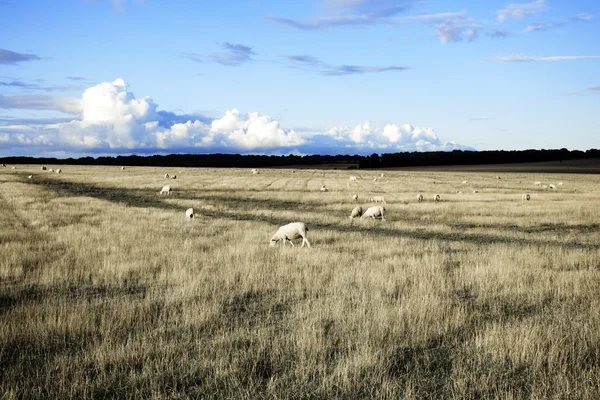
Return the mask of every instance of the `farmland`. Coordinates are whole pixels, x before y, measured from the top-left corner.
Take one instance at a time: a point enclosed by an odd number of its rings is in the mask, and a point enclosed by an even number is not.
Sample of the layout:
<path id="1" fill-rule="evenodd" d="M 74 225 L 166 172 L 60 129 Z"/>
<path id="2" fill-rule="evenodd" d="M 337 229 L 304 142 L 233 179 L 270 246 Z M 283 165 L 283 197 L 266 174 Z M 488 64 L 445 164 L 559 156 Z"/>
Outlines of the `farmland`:
<path id="1" fill-rule="evenodd" d="M 39 170 L 39 166 L 19 165 L 16 170 L 0 169 L 0 395 L 2 399 L 63 398 L 597 398 L 600 388 L 600 176 L 593 174 L 507 172 L 467 171 L 383 171 L 309 169 L 261 169 L 257 176 L 244 169 L 61 166 L 61 175 Z M 311 248 L 267 246 L 277 227 L 295 221 L 306 222 Z M 372 196 L 385 196 L 386 221 L 348 219 L 355 193 L 364 209 Z M 555 191 L 532 185 L 536 182 L 562 184 Z M 165 184 L 172 185 L 172 196 L 158 195 Z M 185 210 L 193 206 L 197 216 L 192 220 L 185 219 Z M 165 180 L 164 173 L 177 174 L 177 179 Z M 521 201 L 522 193 L 530 193 L 531 201 Z M 426 201 L 417 203 L 416 194 L 423 193 Z M 434 193 L 442 196 L 439 203 L 432 202 Z M 348 176 L 358 176 L 349 187 Z"/>

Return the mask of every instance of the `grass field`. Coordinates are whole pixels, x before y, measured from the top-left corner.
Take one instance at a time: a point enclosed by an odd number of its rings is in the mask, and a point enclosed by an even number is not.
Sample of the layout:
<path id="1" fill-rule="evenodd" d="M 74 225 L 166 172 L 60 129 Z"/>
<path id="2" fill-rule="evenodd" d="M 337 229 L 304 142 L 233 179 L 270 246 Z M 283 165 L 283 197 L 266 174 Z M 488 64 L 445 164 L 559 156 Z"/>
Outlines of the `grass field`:
<path id="1" fill-rule="evenodd" d="M 41 171 L 38 166 L 19 165 L 16 170 L 0 169 L 0 399 L 65 398 L 353 398 L 557 398 L 598 399 L 600 388 L 600 175 L 503 173 L 501 181 L 490 172 L 388 171 L 374 183 L 379 171 L 299 170 L 262 170 L 257 176 L 244 169 L 125 168 L 60 166 L 62 175 Z M 295 221 L 306 222 L 312 248 L 270 247 L 267 242 L 280 225 Z M 355 192 L 364 208 L 373 194 L 386 196 L 386 221 L 349 220 Z M 552 192 L 532 184 L 565 183 Z M 173 196 L 158 195 L 163 184 L 173 186 Z M 194 207 L 197 218 L 186 221 L 185 209 Z M 349 189 L 347 183 L 350 174 L 360 177 Z M 531 193 L 532 201 L 521 201 L 521 193 Z M 176 180 L 164 180 L 165 172 L 178 175 Z M 417 204 L 416 194 L 423 193 L 426 201 Z M 441 203 L 432 202 L 434 192 L 441 195 Z M 318 192 L 324 183 L 330 191 Z"/>

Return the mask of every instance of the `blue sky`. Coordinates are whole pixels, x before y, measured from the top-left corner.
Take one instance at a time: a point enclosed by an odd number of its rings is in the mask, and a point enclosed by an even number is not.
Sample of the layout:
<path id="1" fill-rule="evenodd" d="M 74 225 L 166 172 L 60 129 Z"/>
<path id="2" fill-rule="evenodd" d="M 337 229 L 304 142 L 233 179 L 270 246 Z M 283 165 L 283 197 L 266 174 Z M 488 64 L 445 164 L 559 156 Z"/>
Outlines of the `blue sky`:
<path id="1" fill-rule="evenodd" d="M 162 153 L 363 154 L 429 150 L 563 148 L 586 150 L 600 147 L 600 2 L 593 0 L 568 1 L 546 0 L 519 1 L 335 0 L 295 1 L 247 0 L 201 1 L 117 0 L 1 0 L 0 13 L 0 155 L 65 156 Z"/>

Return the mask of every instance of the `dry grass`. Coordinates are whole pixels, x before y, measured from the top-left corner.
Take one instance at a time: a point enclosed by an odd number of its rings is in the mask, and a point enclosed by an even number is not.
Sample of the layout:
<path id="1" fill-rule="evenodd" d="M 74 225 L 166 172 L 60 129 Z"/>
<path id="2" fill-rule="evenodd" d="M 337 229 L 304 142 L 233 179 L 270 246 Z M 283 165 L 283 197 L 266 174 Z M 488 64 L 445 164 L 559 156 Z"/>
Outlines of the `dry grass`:
<path id="1" fill-rule="evenodd" d="M 20 166 L 16 171 L 0 170 L 0 398 L 5 399 L 48 398 L 454 398 L 597 398 L 600 388 L 600 178 L 596 175 L 557 175 L 505 173 L 500 181 L 491 173 L 431 172 L 390 172 L 373 183 L 376 171 L 264 170 L 258 176 L 244 170 L 90 167 L 61 166 L 63 174 L 42 173 L 37 166 Z M 279 225 L 294 221 L 306 222 L 313 248 L 268 248 L 268 241 Z M 353 193 L 359 194 L 363 206 L 371 195 L 386 195 L 386 221 L 349 221 Z M 565 182 L 553 193 L 531 185 L 537 180 L 547 183 Z M 175 189 L 171 197 L 157 193 L 166 182 Z M 184 210 L 194 208 L 198 218 L 187 222 Z M 345 186 L 350 173 L 360 178 L 349 190 Z M 525 191 L 533 195 L 530 203 L 519 200 Z M 164 172 L 177 174 L 177 180 L 165 181 Z M 424 193 L 426 202 L 416 203 L 416 193 Z M 433 193 L 440 193 L 442 202 L 432 203 Z M 318 192 L 324 183 L 330 191 Z"/>

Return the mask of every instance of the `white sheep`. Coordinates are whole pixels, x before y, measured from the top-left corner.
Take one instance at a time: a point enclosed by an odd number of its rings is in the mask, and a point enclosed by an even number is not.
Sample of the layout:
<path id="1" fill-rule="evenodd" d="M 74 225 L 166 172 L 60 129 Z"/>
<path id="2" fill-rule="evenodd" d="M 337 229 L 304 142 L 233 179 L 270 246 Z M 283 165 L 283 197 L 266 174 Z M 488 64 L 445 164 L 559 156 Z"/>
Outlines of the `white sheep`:
<path id="1" fill-rule="evenodd" d="M 500 180 L 502 178 L 500 176 L 496 176 L 496 179 Z"/>
<path id="2" fill-rule="evenodd" d="M 522 194 L 522 200 L 527 201 L 529 201 L 531 197 L 530 196 L 529 194 Z"/>
<path id="3" fill-rule="evenodd" d="M 476 194 L 480 192 L 477 190 L 473 190 L 473 192 L 471 193 Z"/>
<path id="4" fill-rule="evenodd" d="M 121 170 L 125 170 L 125 166 L 124 168 L 122 165 Z"/>
<path id="5" fill-rule="evenodd" d="M 259 171 L 257 169 L 253 169 L 250 171 L 254 174 L 259 174 Z"/>
<path id="6" fill-rule="evenodd" d="M 356 181 L 357 179 L 357 177 L 352 175 L 353 176 L 350 176 L 348 180 L 351 181 Z"/>
<path id="7" fill-rule="evenodd" d="M 541 182 L 539 181 L 535 181 L 534 184 L 534 186 L 541 186 Z"/>
<path id="8" fill-rule="evenodd" d="M 467 184 L 468 182 L 469 181 L 466 180 L 462 181 L 462 184 Z"/>
<path id="9" fill-rule="evenodd" d="M 384 214 L 385 208 L 382 206 L 374 206 L 370 207 L 362 214 L 361 219 L 370 218 L 375 219 L 380 218 L 384 221 L 385 221 Z"/>
<path id="10" fill-rule="evenodd" d="M 170 177 L 171 176 L 167 173 L 165 173 L 164 177 L 165 179 L 169 179 Z"/>
<path id="11" fill-rule="evenodd" d="M 11 168 L 12 170 L 16 170 L 17 169 L 16 166 L 12 166 Z"/>
<path id="12" fill-rule="evenodd" d="M 171 187 L 169 185 L 164 185 L 159 193 L 162 195 L 163 194 L 171 195 L 172 191 Z"/>
<path id="13" fill-rule="evenodd" d="M 59 169 L 56 170 L 56 173 L 59 174 L 63 171 L 59 168 Z"/>
<path id="14" fill-rule="evenodd" d="M 41 170 L 44 171 L 48 170 L 47 169 L 45 166 L 41 166 Z"/>
<path id="15" fill-rule="evenodd" d="M 556 189 L 556 186 L 554 184 L 550 184 L 549 187 L 549 189 L 553 189 L 552 190 Z"/>
<path id="16" fill-rule="evenodd" d="M 328 190 L 325 185 L 322 185 L 322 187 L 320 189 L 321 192 L 327 192 Z"/>
<path id="17" fill-rule="evenodd" d="M 49 172 L 54 173 L 55 172 L 54 169 L 50 168 L 52 169 L 49 169 Z"/>
<path id="18" fill-rule="evenodd" d="M 434 197 L 434 202 L 436 202 L 441 201 L 441 198 L 439 194 L 435 194 Z"/>
<path id="19" fill-rule="evenodd" d="M 1 167 L 6 168 L 6 165 L 4 164 L 1 165 L 3 166 Z"/>
<path id="20" fill-rule="evenodd" d="M 357 194 L 354 194 L 352 197 L 353 201 L 358 201 L 359 197 Z"/>
<path id="21" fill-rule="evenodd" d="M 186 216 L 189 220 L 190 219 L 194 218 L 194 212 L 193 208 L 190 208 L 186 210 Z"/>
<path id="22" fill-rule="evenodd" d="M 358 207 L 353 208 L 349 217 L 351 219 L 359 217 L 361 217 L 363 213 L 363 210 L 361 206 L 356 206 Z"/>
<path id="23" fill-rule="evenodd" d="M 382 173 L 381 172 L 380 177 L 384 177 L 384 173 Z"/>
<path id="24" fill-rule="evenodd" d="M 377 178 L 373 178 L 373 181 L 376 182 L 377 180 Z"/>
<path id="25" fill-rule="evenodd" d="M 294 170 L 291 171 L 293 175 L 294 174 L 297 172 Z"/>
<path id="26" fill-rule="evenodd" d="M 307 233 L 308 229 L 304 223 L 300 222 L 294 222 L 280 227 L 270 240 L 270 245 L 271 247 L 275 246 L 278 241 L 283 241 L 283 246 L 285 246 L 286 241 L 289 241 L 294 248 L 292 240 L 302 238 L 302 248 L 306 243 L 308 247 L 312 247 L 311 246 L 307 238 Z"/>
<path id="27" fill-rule="evenodd" d="M 373 196 L 370 200 L 371 202 L 380 203 L 386 204 L 385 199 L 384 201 L 384 196 Z"/>
<path id="28" fill-rule="evenodd" d="M 543 185 L 542 187 L 543 189 L 547 189 L 549 187 L 547 185 Z"/>
<path id="29" fill-rule="evenodd" d="M 563 185 L 563 182 L 558 182 L 558 185 L 561 186 Z"/>
<path id="30" fill-rule="evenodd" d="M 34 176 L 30 175 L 29 174 L 28 179 L 32 179 L 32 177 Z"/>
<path id="31" fill-rule="evenodd" d="M 418 202 L 422 202 L 424 199 L 424 198 L 423 194 L 418 194 L 417 199 Z"/>
<path id="32" fill-rule="evenodd" d="M 177 177 L 178 176 L 175 175 L 171 176 L 171 179 L 176 179 Z"/>

